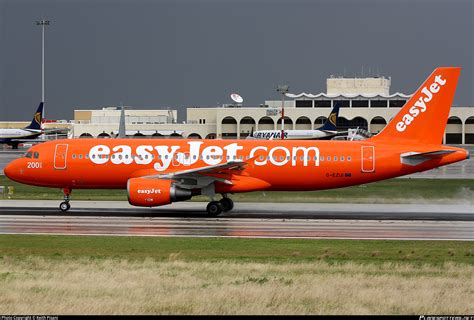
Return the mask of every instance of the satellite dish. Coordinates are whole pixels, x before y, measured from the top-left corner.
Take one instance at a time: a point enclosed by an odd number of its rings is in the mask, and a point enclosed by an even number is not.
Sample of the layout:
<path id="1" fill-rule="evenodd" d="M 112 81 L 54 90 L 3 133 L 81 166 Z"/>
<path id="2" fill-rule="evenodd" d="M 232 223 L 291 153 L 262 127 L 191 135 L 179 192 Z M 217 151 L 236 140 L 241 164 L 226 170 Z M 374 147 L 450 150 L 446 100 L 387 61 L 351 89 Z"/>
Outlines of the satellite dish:
<path id="1" fill-rule="evenodd" d="M 239 104 L 241 104 L 243 102 L 243 98 L 240 95 L 236 93 L 232 93 L 230 96 L 233 101 Z"/>

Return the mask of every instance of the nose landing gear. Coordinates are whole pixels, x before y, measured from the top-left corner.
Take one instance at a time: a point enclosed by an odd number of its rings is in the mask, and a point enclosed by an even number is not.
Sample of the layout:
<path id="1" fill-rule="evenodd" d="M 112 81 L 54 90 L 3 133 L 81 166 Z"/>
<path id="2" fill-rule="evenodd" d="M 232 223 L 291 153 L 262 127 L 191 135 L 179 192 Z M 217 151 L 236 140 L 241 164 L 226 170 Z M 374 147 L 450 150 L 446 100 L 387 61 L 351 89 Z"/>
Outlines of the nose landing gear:
<path id="1" fill-rule="evenodd" d="M 72 190 L 68 188 L 64 188 L 63 190 L 64 196 L 64 201 L 60 203 L 59 208 L 62 212 L 67 212 L 70 208 L 71 207 L 69 203 L 70 199 L 70 195 Z"/>

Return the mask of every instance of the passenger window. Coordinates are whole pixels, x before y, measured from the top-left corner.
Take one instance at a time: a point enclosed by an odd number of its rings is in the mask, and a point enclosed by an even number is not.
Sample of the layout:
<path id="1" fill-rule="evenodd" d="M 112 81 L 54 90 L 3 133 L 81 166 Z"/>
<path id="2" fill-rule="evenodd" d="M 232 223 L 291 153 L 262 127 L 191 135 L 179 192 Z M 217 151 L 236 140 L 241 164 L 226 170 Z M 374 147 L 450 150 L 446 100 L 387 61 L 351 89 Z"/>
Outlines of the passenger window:
<path id="1" fill-rule="evenodd" d="M 89 159 L 89 155 L 87 153 L 85 156 L 86 159 Z"/>
<path id="2" fill-rule="evenodd" d="M 336 156 L 334 156 L 334 161 L 337 161 L 338 159 L 338 157 Z"/>
<path id="3" fill-rule="evenodd" d="M 331 157 L 329 155 L 327 158 L 327 161 L 331 161 Z"/>
<path id="4" fill-rule="evenodd" d="M 321 156 L 320 159 L 320 161 L 324 161 L 324 156 Z"/>
<path id="5" fill-rule="evenodd" d="M 72 154 L 72 159 L 75 159 L 76 155 L 74 154 Z"/>
<path id="6" fill-rule="evenodd" d="M 32 158 L 32 152 L 27 152 L 25 155 L 26 158 Z"/>
<path id="7" fill-rule="evenodd" d="M 344 161 L 344 156 L 341 156 L 340 159 L 340 161 Z"/>
<path id="8" fill-rule="evenodd" d="M 80 159 L 82 159 L 82 154 L 79 154 L 78 157 Z"/>
<path id="9" fill-rule="evenodd" d="M 92 157 L 92 159 L 95 159 L 95 154 L 93 154 Z"/>
<path id="10" fill-rule="evenodd" d="M 351 156 L 348 156 L 347 159 L 347 161 L 351 161 Z"/>

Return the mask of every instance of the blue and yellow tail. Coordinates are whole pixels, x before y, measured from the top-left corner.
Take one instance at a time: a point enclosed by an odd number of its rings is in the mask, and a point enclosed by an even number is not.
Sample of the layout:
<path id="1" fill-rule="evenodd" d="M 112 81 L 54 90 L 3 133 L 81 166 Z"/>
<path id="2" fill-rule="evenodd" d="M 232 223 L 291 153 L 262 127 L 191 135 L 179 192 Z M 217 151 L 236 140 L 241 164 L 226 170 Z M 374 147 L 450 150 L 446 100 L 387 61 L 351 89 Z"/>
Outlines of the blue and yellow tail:
<path id="1" fill-rule="evenodd" d="M 337 102 L 334 106 L 328 118 L 325 123 L 320 127 L 316 129 L 318 130 L 337 131 L 337 122 L 339 111 L 341 104 L 340 102 Z"/>
<path id="2" fill-rule="evenodd" d="M 40 103 L 37 109 L 31 122 L 25 129 L 29 129 L 40 130 L 43 116 L 43 102 L 40 102 Z"/>

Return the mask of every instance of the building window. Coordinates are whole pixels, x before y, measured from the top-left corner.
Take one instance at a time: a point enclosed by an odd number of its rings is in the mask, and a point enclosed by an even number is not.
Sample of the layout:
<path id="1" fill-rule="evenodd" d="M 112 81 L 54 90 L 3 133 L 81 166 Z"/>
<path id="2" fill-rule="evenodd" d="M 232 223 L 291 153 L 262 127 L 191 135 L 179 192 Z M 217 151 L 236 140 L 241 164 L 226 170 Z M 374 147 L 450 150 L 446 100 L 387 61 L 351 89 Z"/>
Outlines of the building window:
<path id="1" fill-rule="evenodd" d="M 394 108 L 399 108 L 403 107 L 406 102 L 406 100 L 389 100 L 389 107 Z"/>
<path id="2" fill-rule="evenodd" d="M 387 106 L 387 100 L 371 100 L 371 108 L 386 108 Z"/>
<path id="3" fill-rule="evenodd" d="M 295 105 L 296 108 L 312 108 L 313 106 L 313 101 L 311 100 L 296 100 Z"/>
<path id="4" fill-rule="evenodd" d="M 352 100 L 352 107 L 355 108 L 368 108 L 368 100 Z"/>
<path id="5" fill-rule="evenodd" d="M 350 106 L 350 101 L 348 100 L 334 100 L 333 102 L 333 106 L 334 105 L 339 102 L 341 105 L 341 107 L 345 108 L 349 108 Z"/>
<path id="6" fill-rule="evenodd" d="M 314 107 L 317 108 L 330 108 L 331 106 L 331 101 L 329 100 L 314 100 Z"/>

